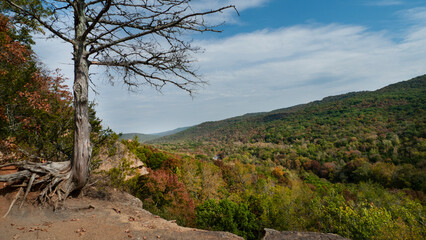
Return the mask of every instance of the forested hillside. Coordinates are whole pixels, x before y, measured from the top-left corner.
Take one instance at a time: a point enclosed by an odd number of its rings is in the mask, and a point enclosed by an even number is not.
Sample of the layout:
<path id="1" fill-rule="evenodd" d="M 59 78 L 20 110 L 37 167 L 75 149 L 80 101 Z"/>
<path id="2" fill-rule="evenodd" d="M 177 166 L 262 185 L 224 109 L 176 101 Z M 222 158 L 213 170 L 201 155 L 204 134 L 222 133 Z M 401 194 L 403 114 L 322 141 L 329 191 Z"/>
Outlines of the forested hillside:
<path id="1" fill-rule="evenodd" d="M 167 136 L 183 131 L 189 128 L 190 127 L 181 127 L 183 128 L 179 128 L 172 130 L 164 132 L 150 134 L 134 133 L 124 133 L 120 134 L 119 139 L 123 140 L 133 139 L 136 135 L 137 137 L 139 142 L 144 142 L 151 141 L 157 139 L 161 137 Z"/>
<path id="2" fill-rule="evenodd" d="M 425 120 L 426 98 L 426 74 L 411 80 L 395 84 L 373 92 L 360 92 L 330 97 L 307 104 L 260 114 L 239 117 L 216 122 L 204 123 L 177 134 L 157 140 L 164 143 L 169 142 L 192 151 L 207 154 L 210 158 L 218 154 L 221 158 L 228 157 L 251 163 L 260 164 L 268 162 L 288 168 L 303 168 L 311 170 L 319 176 L 337 181 L 354 182 L 367 179 L 378 182 L 387 187 L 409 187 L 416 190 L 426 191 L 426 176 L 424 172 L 426 153 L 426 129 Z M 404 179 L 386 177 L 384 171 L 400 172 Z M 250 156 L 248 161 L 246 156 Z"/>
<path id="3" fill-rule="evenodd" d="M 229 142 L 239 141 L 244 143 L 251 142 L 291 143 L 296 139 L 316 139 L 319 135 L 323 138 L 327 135 L 338 138 L 335 134 L 327 134 L 331 132 L 341 135 L 352 133 L 358 135 L 357 131 L 352 130 L 359 128 L 369 128 L 364 130 L 373 130 L 378 133 L 391 131 L 400 132 L 407 128 L 414 127 L 421 129 L 424 123 L 421 118 L 425 108 L 426 92 L 425 94 L 426 74 L 408 81 L 397 83 L 373 92 L 355 92 L 337 96 L 327 97 L 322 100 L 265 113 L 250 114 L 215 122 L 206 122 L 171 136 L 158 139 L 154 142 L 166 143 L 190 140 L 216 142 L 214 141 Z M 400 120 L 404 116 L 406 124 L 395 126 Z M 417 132 L 417 136 L 423 133 Z"/>
<path id="4" fill-rule="evenodd" d="M 421 76 L 411 80 L 394 84 L 373 92 L 360 92 L 328 97 L 323 100 L 267 113 L 250 114 L 221 121 L 204 123 L 177 134 L 159 139 L 156 145 L 147 146 L 134 141 L 124 142 L 150 169 L 151 174 L 124 181 L 118 173 L 128 171 L 125 166 L 110 173 L 116 185 L 127 189 L 143 200 L 146 208 L 155 213 L 170 219 L 177 219 L 179 223 L 206 229 L 230 231 L 248 239 L 257 239 L 262 236 L 264 227 L 280 230 L 315 231 L 336 233 L 352 239 L 421 239 L 425 237 L 426 144 L 425 140 L 426 76 Z"/>

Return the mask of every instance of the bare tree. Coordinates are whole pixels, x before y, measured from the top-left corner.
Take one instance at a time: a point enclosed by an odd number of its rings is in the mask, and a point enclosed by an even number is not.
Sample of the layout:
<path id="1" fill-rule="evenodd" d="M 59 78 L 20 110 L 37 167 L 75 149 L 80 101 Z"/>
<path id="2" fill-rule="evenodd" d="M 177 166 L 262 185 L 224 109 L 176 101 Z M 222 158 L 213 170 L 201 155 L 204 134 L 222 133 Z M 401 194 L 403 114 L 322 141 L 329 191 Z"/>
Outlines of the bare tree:
<path id="1" fill-rule="evenodd" d="M 189 0 L 32 0 L 30 5 L 20 0 L 3 0 L 10 10 L 20 16 L 24 16 L 37 22 L 55 37 L 73 45 L 74 77 L 74 83 L 73 87 L 75 114 L 75 130 L 73 158 L 70 163 L 29 164 L 19 163 L 22 170 L 14 175 L 0 176 L 0 181 L 16 182 L 25 179 L 29 179 L 27 190 L 31 189 L 31 184 L 44 182 L 48 183 L 39 197 L 44 200 L 55 194 L 61 200 L 66 198 L 70 192 L 81 188 L 87 184 L 91 154 L 90 131 L 88 108 L 89 68 L 93 65 L 106 66 L 108 76 L 112 78 L 120 74 L 124 83 L 131 87 L 147 84 L 160 91 L 165 84 L 171 84 L 192 94 L 195 85 L 203 83 L 192 68 L 192 53 L 197 52 L 198 48 L 191 46 L 187 33 L 212 31 L 217 32 L 216 28 L 205 23 L 204 16 L 235 7 L 231 6 L 205 11 L 194 11 L 191 7 Z M 39 8 L 33 6 L 41 6 L 50 14 L 40 14 Z"/>

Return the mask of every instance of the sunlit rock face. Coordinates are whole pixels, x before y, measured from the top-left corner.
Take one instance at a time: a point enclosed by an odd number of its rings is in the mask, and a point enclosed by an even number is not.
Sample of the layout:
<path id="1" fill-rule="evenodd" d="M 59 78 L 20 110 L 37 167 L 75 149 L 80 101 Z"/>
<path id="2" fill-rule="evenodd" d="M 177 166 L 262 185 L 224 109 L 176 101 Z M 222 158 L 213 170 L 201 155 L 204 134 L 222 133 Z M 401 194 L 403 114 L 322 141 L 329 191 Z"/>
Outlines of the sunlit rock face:
<path id="1" fill-rule="evenodd" d="M 145 175 L 149 173 L 144 163 L 126 148 L 126 146 L 121 143 L 117 142 L 115 146 L 116 150 L 115 154 L 110 157 L 108 153 L 110 150 L 105 148 L 101 149 L 99 155 L 95 158 L 101 161 L 99 168 L 94 171 L 99 172 L 107 172 L 113 168 L 119 167 L 119 164 L 124 160 L 130 163 L 130 168 L 134 170 L 134 174 L 125 176 L 125 181 L 133 177 L 138 174 L 141 175 Z"/>

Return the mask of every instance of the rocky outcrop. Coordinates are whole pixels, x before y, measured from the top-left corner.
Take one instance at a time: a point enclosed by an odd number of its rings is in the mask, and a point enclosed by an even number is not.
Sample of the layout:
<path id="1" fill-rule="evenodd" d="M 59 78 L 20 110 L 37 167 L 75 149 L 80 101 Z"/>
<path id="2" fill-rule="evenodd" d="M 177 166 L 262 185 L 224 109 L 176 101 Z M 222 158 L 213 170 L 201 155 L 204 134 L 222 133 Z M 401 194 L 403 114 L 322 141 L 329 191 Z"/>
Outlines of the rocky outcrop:
<path id="1" fill-rule="evenodd" d="M 81 197 L 67 199 L 61 209 L 54 211 L 50 208 L 42 208 L 26 205 L 22 208 L 14 207 L 8 217 L 0 219 L 0 239 L 54 239 L 58 240 L 79 239 L 86 240 L 109 239 L 138 239 L 173 240 L 177 239 L 184 240 L 214 240 L 218 239 L 235 240 L 243 240 L 243 238 L 227 232 L 209 231 L 179 226 L 173 221 L 168 221 L 141 208 L 142 202 L 129 194 L 116 189 L 87 187 Z M 4 193 L 0 195 L 0 215 L 4 214 L 16 193 Z"/>
<path id="2" fill-rule="evenodd" d="M 265 229 L 265 235 L 263 239 L 264 240 L 350 240 L 348 239 L 335 234 L 324 233 L 310 232 L 306 232 L 286 231 L 282 231 L 282 232 L 271 229 Z"/>
<path id="3" fill-rule="evenodd" d="M 123 160 L 130 162 L 130 168 L 134 169 L 138 173 L 141 175 L 145 175 L 149 173 L 148 172 L 143 162 L 131 152 L 127 148 L 125 145 L 119 142 L 115 142 L 113 147 L 116 149 L 115 153 L 109 156 L 109 150 L 105 147 L 101 149 L 99 155 L 95 158 L 100 160 L 101 162 L 98 169 L 95 170 L 95 172 L 107 172 L 111 169 L 119 166 Z M 127 180 L 135 175 L 128 175 L 125 180 Z"/>

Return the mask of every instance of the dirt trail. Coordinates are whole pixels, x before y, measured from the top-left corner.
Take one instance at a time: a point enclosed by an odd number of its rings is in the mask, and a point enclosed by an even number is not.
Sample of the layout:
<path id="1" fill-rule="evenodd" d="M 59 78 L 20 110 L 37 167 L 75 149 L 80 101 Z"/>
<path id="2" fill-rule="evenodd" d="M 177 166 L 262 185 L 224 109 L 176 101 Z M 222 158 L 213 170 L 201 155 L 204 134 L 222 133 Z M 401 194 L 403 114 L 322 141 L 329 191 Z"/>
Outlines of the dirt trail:
<path id="1" fill-rule="evenodd" d="M 20 210 L 18 201 L 6 218 L 1 218 L 6 212 L 15 193 L 0 192 L 0 240 L 17 239 L 55 239 L 59 240 L 82 239 L 160 239 L 243 239 L 230 233 L 222 232 L 213 232 L 190 228 L 181 227 L 171 221 L 165 220 L 143 209 L 140 200 L 126 193 L 112 189 L 100 191 L 93 188 L 86 192 L 86 196 L 77 198 L 71 198 L 66 201 L 62 210 L 53 211 L 51 207 L 43 208 L 35 207 L 30 204 L 26 204 Z"/>

